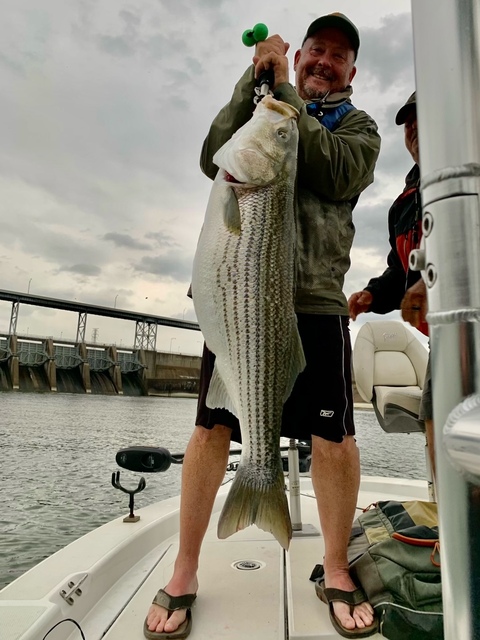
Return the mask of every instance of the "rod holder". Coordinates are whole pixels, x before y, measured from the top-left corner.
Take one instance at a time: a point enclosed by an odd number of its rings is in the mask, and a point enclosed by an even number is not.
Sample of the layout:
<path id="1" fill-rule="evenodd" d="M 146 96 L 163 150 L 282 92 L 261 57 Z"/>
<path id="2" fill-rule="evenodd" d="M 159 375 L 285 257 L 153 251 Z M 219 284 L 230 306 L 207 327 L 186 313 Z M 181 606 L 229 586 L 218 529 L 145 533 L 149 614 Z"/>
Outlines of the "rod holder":
<path id="1" fill-rule="evenodd" d="M 137 488 L 133 490 L 128 489 L 124 487 L 120 484 L 120 471 L 112 472 L 112 483 L 113 487 L 122 491 L 129 494 L 129 515 L 123 519 L 124 522 L 129 523 L 137 522 L 140 520 L 140 516 L 134 515 L 134 494 L 141 492 L 145 488 L 146 484 L 144 477 L 140 478 Z"/>

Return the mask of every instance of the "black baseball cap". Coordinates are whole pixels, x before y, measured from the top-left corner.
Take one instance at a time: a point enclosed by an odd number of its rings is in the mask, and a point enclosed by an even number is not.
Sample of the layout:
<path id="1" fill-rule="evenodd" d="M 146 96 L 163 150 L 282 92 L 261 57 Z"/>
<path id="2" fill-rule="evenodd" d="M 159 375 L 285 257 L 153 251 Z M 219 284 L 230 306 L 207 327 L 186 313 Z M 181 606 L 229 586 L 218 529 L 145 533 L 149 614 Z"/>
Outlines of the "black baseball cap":
<path id="1" fill-rule="evenodd" d="M 408 116 L 411 110 L 416 109 L 416 92 L 413 92 L 411 96 L 410 96 L 405 104 L 401 107 L 396 115 L 395 122 L 398 125 L 402 125 L 405 123 Z"/>
<path id="2" fill-rule="evenodd" d="M 302 46 L 308 38 L 312 36 L 323 28 L 334 27 L 344 32 L 349 39 L 356 58 L 360 44 L 359 33 L 356 27 L 344 14 L 337 12 L 325 15 L 318 18 L 311 23 L 302 42 Z"/>

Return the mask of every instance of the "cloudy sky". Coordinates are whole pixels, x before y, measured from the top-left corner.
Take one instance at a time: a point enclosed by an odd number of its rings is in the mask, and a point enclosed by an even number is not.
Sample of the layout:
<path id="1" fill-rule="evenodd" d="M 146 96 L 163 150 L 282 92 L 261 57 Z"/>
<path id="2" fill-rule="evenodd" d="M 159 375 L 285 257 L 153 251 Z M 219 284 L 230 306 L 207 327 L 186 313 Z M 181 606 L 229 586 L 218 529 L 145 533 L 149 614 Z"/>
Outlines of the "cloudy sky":
<path id="1" fill-rule="evenodd" d="M 3 0 L 0 27 L 0 130 L 0 288 L 192 320 L 196 320 L 191 302 L 186 296 L 194 251 L 212 183 L 199 171 L 198 156 L 212 118 L 228 100 L 235 83 L 251 61 L 252 51 L 241 44 L 241 32 L 261 21 L 291 44 L 291 61 L 310 22 L 323 13 L 342 11 L 359 26 L 361 41 L 352 101 L 377 121 L 383 142 L 374 183 L 361 197 L 353 215 L 357 231 L 346 287 L 347 295 L 365 286 L 369 278 L 383 271 L 388 250 L 387 213 L 390 202 L 397 196 L 412 162 L 404 147 L 402 128 L 394 126 L 394 114 L 414 89 L 413 50 L 409 0 L 274 0 L 259 4 L 257 0 L 76 0 Z M 77 315 L 25 306 L 20 307 L 18 333 L 75 338 Z M 132 345 L 135 325 L 91 316 L 88 320 L 87 339 L 96 328 L 99 342 Z M 200 353 L 200 333 L 159 327 L 157 348 L 188 353 Z M 0 301 L 0 332 L 8 330 L 11 304 Z M 360 321 L 352 326 L 354 337 Z"/>

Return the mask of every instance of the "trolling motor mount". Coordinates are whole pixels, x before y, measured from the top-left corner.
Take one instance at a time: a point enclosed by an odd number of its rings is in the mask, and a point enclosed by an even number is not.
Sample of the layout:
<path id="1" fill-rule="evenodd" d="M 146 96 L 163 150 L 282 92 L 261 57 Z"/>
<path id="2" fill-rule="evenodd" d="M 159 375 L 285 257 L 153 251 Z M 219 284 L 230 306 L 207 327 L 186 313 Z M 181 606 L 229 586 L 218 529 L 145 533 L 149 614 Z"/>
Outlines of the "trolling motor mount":
<path id="1" fill-rule="evenodd" d="M 152 473 L 166 471 L 172 463 L 177 464 L 181 464 L 183 459 L 183 454 L 179 454 L 175 457 L 166 449 L 162 447 L 136 446 L 132 446 L 116 452 L 116 461 L 119 466 L 130 471 Z M 146 485 L 145 479 L 141 477 L 136 489 L 130 490 L 124 487 L 120 483 L 120 471 L 112 473 L 112 485 L 117 489 L 129 494 L 129 514 L 124 520 L 124 522 L 137 522 L 141 517 L 134 515 L 134 495 L 144 489 Z"/>

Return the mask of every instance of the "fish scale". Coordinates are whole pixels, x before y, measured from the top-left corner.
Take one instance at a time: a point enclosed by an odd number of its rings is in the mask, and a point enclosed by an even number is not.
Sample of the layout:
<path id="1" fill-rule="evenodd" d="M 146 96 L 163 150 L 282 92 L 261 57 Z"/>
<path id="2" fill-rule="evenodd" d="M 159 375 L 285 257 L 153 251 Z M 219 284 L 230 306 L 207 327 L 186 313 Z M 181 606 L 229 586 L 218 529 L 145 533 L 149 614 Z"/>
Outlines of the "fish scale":
<path id="1" fill-rule="evenodd" d="M 294 108 L 268 97 L 258 105 L 251 120 L 235 134 L 215 155 L 214 160 L 220 168 L 213 186 L 195 257 L 192 281 L 192 294 L 197 317 L 208 348 L 216 355 L 215 366 L 207 397 L 207 405 L 212 408 L 226 408 L 238 417 L 242 436 L 242 456 L 218 525 L 219 537 L 225 537 L 253 523 L 274 535 L 287 548 L 292 530 L 285 493 L 279 445 L 283 405 L 305 363 L 294 310 L 295 219 L 294 198 L 298 136 L 296 121 L 298 114 Z"/>

